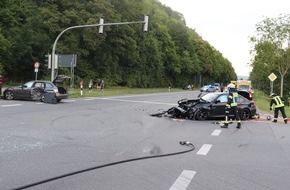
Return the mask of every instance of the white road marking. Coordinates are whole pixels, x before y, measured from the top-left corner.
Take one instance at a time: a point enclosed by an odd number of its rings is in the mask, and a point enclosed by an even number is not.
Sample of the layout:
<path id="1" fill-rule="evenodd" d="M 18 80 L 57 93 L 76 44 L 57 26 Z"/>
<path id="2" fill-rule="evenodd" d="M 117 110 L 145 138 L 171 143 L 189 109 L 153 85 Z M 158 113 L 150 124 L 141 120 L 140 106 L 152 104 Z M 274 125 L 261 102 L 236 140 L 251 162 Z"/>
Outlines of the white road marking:
<path id="1" fill-rule="evenodd" d="M 177 104 L 167 103 L 155 102 L 145 101 L 141 101 L 127 100 L 120 99 L 108 98 L 101 98 L 104 100 L 111 100 L 115 101 L 128 102 L 139 103 L 150 104 L 154 104 L 169 105 L 173 105 L 173 106 Z"/>
<path id="2" fill-rule="evenodd" d="M 214 136 L 219 136 L 219 135 L 221 132 L 221 130 L 217 129 L 216 130 L 215 129 L 211 135 Z"/>
<path id="3" fill-rule="evenodd" d="M 84 101 L 90 101 L 99 99 L 101 98 L 87 98 L 89 99 L 84 99 Z"/>
<path id="4" fill-rule="evenodd" d="M 23 104 L 12 104 L 8 105 L 1 105 L 1 107 L 8 107 L 21 106 Z"/>
<path id="5" fill-rule="evenodd" d="M 175 182 L 170 188 L 169 190 L 186 190 L 189 184 L 195 175 L 196 173 L 196 171 L 184 170 L 180 175 Z"/>
<path id="6" fill-rule="evenodd" d="M 207 154 L 211 148 L 213 146 L 210 144 L 204 144 L 199 150 L 196 154 L 201 155 L 207 155 Z"/>
<path id="7" fill-rule="evenodd" d="M 61 101 L 65 102 L 75 102 L 77 100 L 73 100 L 68 99 L 64 100 Z"/>

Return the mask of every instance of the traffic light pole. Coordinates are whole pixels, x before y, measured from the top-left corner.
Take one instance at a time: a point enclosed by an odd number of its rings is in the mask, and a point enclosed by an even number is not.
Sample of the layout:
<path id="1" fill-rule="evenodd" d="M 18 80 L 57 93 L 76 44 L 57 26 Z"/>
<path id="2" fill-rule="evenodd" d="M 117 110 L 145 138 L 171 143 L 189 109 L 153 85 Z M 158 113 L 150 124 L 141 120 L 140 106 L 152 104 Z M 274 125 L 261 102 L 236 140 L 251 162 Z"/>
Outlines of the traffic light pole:
<path id="1" fill-rule="evenodd" d="M 144 15 L 144 20 L 142 21 L 129 22 L 113 23 L 103 23 L 103 19 L 101 23 L 101 24 L 84 25 L 74 26 L 67 28 L 60 33 L 57 37 L 53 45 L 52 51 L 51 69 L 51 81 L 53 81 L 54 80 L 56 76 L 55 75 L 55 52 L 57 43 L 59 39 L 62 35 L 63 34 L 67 31 L 73 29 L 80 28 L 95 27 L 102 26 L 119 25 L 137 24 L 143 23 L 144 25 L 143 31 L 148 31 L 148 16 Z"/>

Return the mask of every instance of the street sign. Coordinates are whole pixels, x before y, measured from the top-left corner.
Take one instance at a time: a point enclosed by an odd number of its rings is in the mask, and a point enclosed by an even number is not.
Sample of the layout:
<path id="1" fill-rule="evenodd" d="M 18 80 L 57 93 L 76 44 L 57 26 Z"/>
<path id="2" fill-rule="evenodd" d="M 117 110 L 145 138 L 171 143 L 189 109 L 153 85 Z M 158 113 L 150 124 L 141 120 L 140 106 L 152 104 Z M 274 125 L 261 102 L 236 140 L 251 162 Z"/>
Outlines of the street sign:
<path id="1" fill-rule="evenodd" d="M 77 61 L 76 62 L 77 58 L 77 55 L 75 54 L 59 54 L 57 55 L 58 59 L 57 61 L 58 63 L 58 67 L 76 67 Z"/>
<path id="2" fill-rule="evenodd" d="M 271 81 L 273 82 L 277 77 L 274 73 L 271 73 L 268 77 L 270 80 Z"/>
<path id="3" fill-rule="evenodd" d="M 38 69 L 40 64 L 38 63 L 40 62 L 35 62 L 34 64 L 34 68 L 37 69 Z"/>

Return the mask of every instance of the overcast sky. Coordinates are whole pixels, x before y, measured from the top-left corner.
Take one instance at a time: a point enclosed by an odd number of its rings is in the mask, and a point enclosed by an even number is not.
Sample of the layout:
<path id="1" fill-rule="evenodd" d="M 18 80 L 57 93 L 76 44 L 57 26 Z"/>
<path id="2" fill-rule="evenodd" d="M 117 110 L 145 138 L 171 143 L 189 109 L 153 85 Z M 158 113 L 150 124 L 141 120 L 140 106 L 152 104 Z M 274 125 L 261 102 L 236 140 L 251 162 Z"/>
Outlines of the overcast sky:
<path id="1" fill-rule="evenodd" d="M 187 26 L 195 30 L 203 39 L 207 41 L 225 57 L 231 62 L 238 76 L 249 76 L 251 68 L 246 64 L 251 63 L 252 58 L 250 55 L 251 44 L 249 41 L 249 37 L 255 35 L 256 26 L 255 25 L 263 20 L 267 17 L 276 18 L 281 14 L 288 14 L 290 11 L 290 0 L 242 0 L 238 1 L 232 0 L 197 0 L 199 1 L 191 0 L 158 0 L 163 4 L 170 7 L 174 10 L 183 14 L 186 20 Z"/>

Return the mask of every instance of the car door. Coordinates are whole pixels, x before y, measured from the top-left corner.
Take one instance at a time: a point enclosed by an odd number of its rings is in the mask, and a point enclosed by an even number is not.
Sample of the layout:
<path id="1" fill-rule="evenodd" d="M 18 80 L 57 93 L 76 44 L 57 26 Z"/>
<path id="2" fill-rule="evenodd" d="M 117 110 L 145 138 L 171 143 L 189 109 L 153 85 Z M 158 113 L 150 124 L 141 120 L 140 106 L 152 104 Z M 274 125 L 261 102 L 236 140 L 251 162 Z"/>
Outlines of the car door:
<path id="1" fill-rule="evenodd" d="M 17 89 L 16 92 L 17 96 L 21 99 L 27 99 L 31 97 L 31 88 L 33 84 L 33 82 L 28 82 L 24 84 L 20 86 L 21 87 Z"/>
<path id="2" fill-rule="evenodd" d="M 35 81 L 32 86 L 30 92 L 30 98 L 31 98 L 35 100 L 40 100 L 41 97 L 44 92 L 44 88 L 45 86 L 44 82 L 40 81 Z"/>
<path id="3" fill-rule="evenodd" d="M 220 94 L 222 95 L 218 96 L 216 100 L 212 104 L 212 116 L 215 117 L 223 117 L 225 114 L 225 110 L 226 104 L 228 100 L 228 94 Z"/>
<path id="4" fill-rule="evenodd" d="M 45 82 L 45 87 L 44 85 L 45 91 L 46 92 L 54 92 L 54 90 L 55 86 L 50 82 Z"/>

